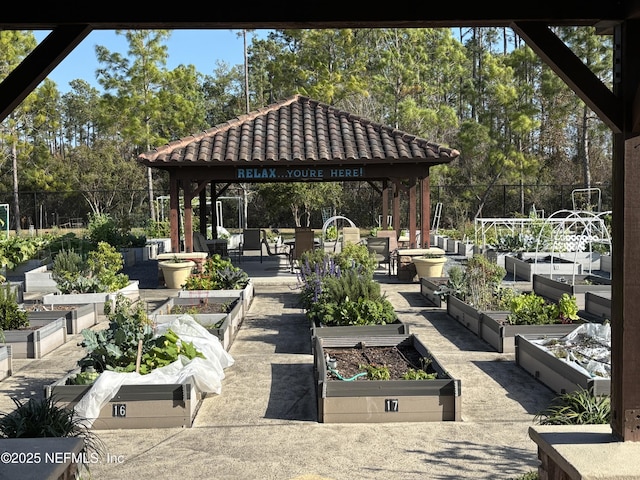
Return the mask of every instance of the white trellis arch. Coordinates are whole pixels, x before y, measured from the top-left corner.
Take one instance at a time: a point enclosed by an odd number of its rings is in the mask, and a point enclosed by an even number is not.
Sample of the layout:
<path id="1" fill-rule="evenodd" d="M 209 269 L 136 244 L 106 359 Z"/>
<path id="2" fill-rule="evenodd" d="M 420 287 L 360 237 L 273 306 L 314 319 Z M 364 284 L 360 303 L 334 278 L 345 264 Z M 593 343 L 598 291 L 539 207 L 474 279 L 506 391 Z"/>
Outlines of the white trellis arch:
<path id="1" fill-rule="evenodd" d="M 600 212 L 566 210 L 559 210 L 550 215 L 545 221 L 545 225 L 551 225 L 551 262 L 553 262 L 554 253 L 565 252 L 574 252 L 576 260 L 578 252 L 584 252 L 593 253 L 593 244 L 599 244 L 606 245 L 611 255 L 612 244 L 610 234 L 605 222 L 605 217 L 612 211 Z M 545 247 L 549 244 L 543 241 L 543 236 L 547 235 L 549 230 L 544 228 L 538 233 L 536 241 L 536 253 L 535 260 L 537 264 L 538 254 L 541 247 Z M 574 268 L 573 277 L 577 273 Z"/>

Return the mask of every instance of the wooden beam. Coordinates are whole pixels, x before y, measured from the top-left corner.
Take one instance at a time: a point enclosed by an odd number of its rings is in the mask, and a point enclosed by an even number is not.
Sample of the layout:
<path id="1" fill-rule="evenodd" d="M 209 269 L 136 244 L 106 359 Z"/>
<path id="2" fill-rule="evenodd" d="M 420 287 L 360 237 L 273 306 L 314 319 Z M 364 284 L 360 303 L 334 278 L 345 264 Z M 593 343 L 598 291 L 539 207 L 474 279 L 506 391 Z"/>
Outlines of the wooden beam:
<path id="1" fill-rule="evenodd" d="M 179 181 L 176 175 L 172 174 L 170 176 L 170 211 L 169 215 L 170 223 L 171 249 L 172 252 L 180 252 L 179 233 Z"/>
<path id="2" fill-rule="evenodd" d="M 389 227 L 388 221 L 389 209 L 389 184 L 388 180 L 383 180 L 382 185 L 383 185 L 382 192 L 382 207 L 381 211 L 382 219 L 382 223 L 381 227 L 385 230 Z"/>
<path id="3" fill-rule="evenodd" d="M 55 28 L 0 84 L 0 121 L 4 120 L 47 76 L 92 30 L 90 26 L 81 24 Z M 21 9 L 32 10 L 31 8 L 16 6 Z"/>
<path id="4" fill-rule="evenodd" d="M 409 181 L 409 194 L 408 207 L 409 211 L 408 214 L 409 218 L 410 246 L 412 248 L 418 248 L 417 241 L 416 229 L 417 223 L 417 211 L 416 178 L 411 178 Z"/>
<path id="5" fill-rule="evenodd" d="M 579 97 L 590 108 L 598 115 L 600 119 L 616 133 L 622 132 L 623 126 L 623 112 L 621 102 L 576 55 L 544 24 L 535 22 L 515 22 L 512 27 L 516 32 Z"/>
<path id="6" fill-rule="evenodd" d="M 430 177 L 428 176 L 420 180 L 421 186 L 420 195 L 421 213 L 420 217 L 421 229 L 421 245 L 424 249 L 430 247 L 430 195 Z"/>
<path id="7" fill-rule="evenodd" d="M 640 278 L 638 272 L 640 265 L 640 251 L 637 247 L 640 236 L 640 168 L 640 134 L 632 117 L 640 81 L 640 66 L 637 60 L 637 53 L 640 49 L 640 20 L 626 22 L 616 29 L 615 36 L 621 47 L 621 82 L 613 89 L 626 110 L 624 132 L 614 135 L 613 170 L 612 182 L 615 187 L 613 191 L 612 262 L 611 362 L 612 366 L 611 382 L 612 434 L 625 441 L 640 441 L 640 334 Z"/>
<path id="8" fill-rule="evenodd" d="M 401 228 L 400 221 L 400 190 L 399 186 L 400 182 L 399 180 L 393 180 L 393 203 L 392 207 L 393 211 L 392 215 L 394 216 L 392 220 L 394 229 L 399 233 Z"/>

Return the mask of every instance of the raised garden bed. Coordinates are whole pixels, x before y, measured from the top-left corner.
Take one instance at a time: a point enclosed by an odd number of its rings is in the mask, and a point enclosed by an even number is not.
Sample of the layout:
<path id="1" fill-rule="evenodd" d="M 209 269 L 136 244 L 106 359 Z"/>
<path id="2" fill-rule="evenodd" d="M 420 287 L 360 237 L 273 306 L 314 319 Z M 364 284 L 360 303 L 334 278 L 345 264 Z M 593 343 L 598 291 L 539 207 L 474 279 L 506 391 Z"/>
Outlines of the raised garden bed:
<path id="1" fill-rule="evenodd" d="M 611 365 L 610 354 L 610 333 L 608 343 L 605 336 L 600 335 L 602 331 L 606 331 L 609 325 L 593 324 L 584 324 L 577 327 L 570 333 L 566 335 L 517 335 L 515 339 L 517 364 L 553 391 L 559 394 L 567 393 L 583 389 L 591 390 L 595 395 L 610 395 L 610 375 L 608 371 Z"/>
<path id="2" fill-rule="evenodd" d="M 453 379 L 437 360 L 415 335 L 393 335 L 384 337 L 378 336 L 362 338 L 314 337 L 314 372 L 317 383 L 318 421 L 325 423 L 364 423 L 461 421 L 461 380 Z M 337 360 L 335 371 L 350 375 L 356 362 L 355 368 L 364 363 L 362 355 L 363 346 L 366 354 L 376 355 L 375 360 L 389 364 L 393 363 L 389 354 L 396 356 L 398 351 L 414 361 L 407 368 L 419 368 L 420 359 L 429 359 L 427 371 L 436 374 L 438 378 L 426 380 L 405 380 L 397 378 L 398 368 L 392 370 L 397 373 L 389 380 L 369 380 L 360 376 L 352 381 L 341 380 L 331 373 L 327 365 L 327 355 Z"/>
<path id="3" fill-rule="evenodd" d="M 53 278 L 53 274 L 47 265 L 39 265 L 24 273 L 25 281 L 25 291 L 30 293 L 35 292 L 47 292 L 47 293 L 59 291 L 56 283 Z"/>
<path id="4" fill-rule="evenodd" d="M 359 338 L 373 336 L 404 335 L 409 335 L 409 325 L 397 320 L 396 322 L 388 324 L 372 325 L 359 325 L 329 326 L 317 325 L 311 321 L 311 335 L 312 339 L 316 337 L 326 338 L 327 337 L 335 337 L 348 338 L 357 337 Z"/>
<path id="5" fill-rule="evenodd" d="M 457 254 L 458 250 L 458 247 L 461 242 L 460 240 L 455 239 L 451 238 L 447 238 L 445 242 L 445 246 L 444 249 L 446 253 L 455 254 Z"/>
<path id="6" fill-rule="evenodd" d="M 57 305 L 47 306 L 40 304 L 23 304 L 23 308 L 28 311 L 28 317 L 31 326 L 43 326 L 61 317 L 66 318 L 66 324 L 67 334 L 79 334 L 83 329 L 92 327 L 97 324 L 97 316 L 95 310 L 94 305 L 90 304 L 82 305 Z"/>
<path id="7" fill-rule="evenodd" d="M 449 295 L 446 304 L 447 314 L 478 336 L 480 336 L 480 329 L 482 312 L 453 295 Z"/>
<path id="8" fill-rule="evenodd" d="M 578 309 L 585 310 L 585 292 L 611 292 L 611 280 L 597 275 L 551 275 L 533 274 L 532 284 L 534 293 L 546 298 L 551 301 L 558 302 L 562 294 L 566 293 L 577 298 Z"/>
<path id="9" fill-rule="evenodd" d="M 10 346 L 2 345 L 4 346 L 0 346 L 0 381 L 12 375 L 12 355 Z"/>
<path id="10" fill-rule="evenodd" d="M 443 287 L 447 285 L 449 278 L 447 277 L 433 277 L 431 278 L 420 278 L 420 291 L 422 296 L 432 305 L 439 308 L 442 307 L 442 298 L 438 293 Z"/>
<path id="11" fill-rule="evenodd" d="M 11 346 L 11 354 L 13 359 L 41 358 L 65 343 L 67 342 L 66 318 L 62 317 L 49 322 L 45 325 L 40 327 L 34 326 L 23 329 L 11 330 L 4 331 L 5 343 Z"/>
<path id="12" fill-rule="evenodd" d="M 42 304 L 51 307 L 55 305 L 83 305 L 90 304 L 93 306 L 97 321 L 105 318 L 104 313 L 104 305 L 108 302 L 114 307 L 117 296 L 121 295 L 135 302 L 140 299 L 139 288 L 139 280 L 131 280 L 127 286 L 115 292 L 103 293 L 92 293 L 70 294 L 50 293 L 42 296 Z"/>
<path id="13" fill-rule="evenodd" d="M 471 243 L 466 243 L 462 241 L 458 243 L 457 254 L 458 255 L 466 257 L 469 257 L 473 256 L 474 252 L 474 245 Z"/>
<path id="14" fill-rule="evenodd" d="M 193 382 L 182 384 L 122 385 L 108 403 L 101 408 L 98 416 L 93 423 L 92 428 L 97 430 L 106 429 L 135 429 L 152 428 L 191 427 L 203 398 L 202 394 Z M 67 379 L 73 372 L 61 380 L 45 387 L 45 396 L 55 398 L 57 404 L 72 407 L 76 405 L 91 388 L 91 385 L 64 385 Z"/>
<path id="15" fill-rule="evenodd" d="M 224 349 L 228 351 L 244 318 L 243 311 L 243 305 L 239 297 L 212 297 L 188 298 L 172 297 L 151 313 L 150 318 L 157 323 L 168 323 L 187 313 L 196 321 L 219 339 Z"/>
<path id="16" fill-rule="evenodd" d="M 563 335 L 572 331 L 576 328 L 577 324 L 565 324 L 527 325 L 514 325 L 507 323 L 507 318 L 510 312 L 482 312 L 479 327 L 479 337 L 486 342 L 500 353 L 515 353 L 515 339 L 516 335 L 536 335 L 541 336 L 551 334 Z"/>
<path id="17" fill-rule="evenodd" d="M 245 288 L 240 290 L 181 290 L 177 293 L 179 298 L 212 298 L 220 297 L 224 298 L 239 297 L 241 300 L 243 311 L 243 315 L 246 316 L 253 301 L 255 293 L 253 284 L 250 280 Z"/>
<path id="18" fill-rule="evenodd" d="M 604 320 L 611 319 L 611 292 L 585 292 L 585 311 L 588 313 Z"/>
<path id="19" fill-rule="evenodd" d="M 535 254 L 532 256 L 524 256 L 521 258 L 511 255 L 505 256 L 505 268 L 508 274 L 512 274 L 514 278 L 518 278 L 527 281 L 532 281 L 533 274 L 542 274 L 565 275 L 582 274 L 583 265 L 558 256 L 545 255 L 536 257 Z"/>

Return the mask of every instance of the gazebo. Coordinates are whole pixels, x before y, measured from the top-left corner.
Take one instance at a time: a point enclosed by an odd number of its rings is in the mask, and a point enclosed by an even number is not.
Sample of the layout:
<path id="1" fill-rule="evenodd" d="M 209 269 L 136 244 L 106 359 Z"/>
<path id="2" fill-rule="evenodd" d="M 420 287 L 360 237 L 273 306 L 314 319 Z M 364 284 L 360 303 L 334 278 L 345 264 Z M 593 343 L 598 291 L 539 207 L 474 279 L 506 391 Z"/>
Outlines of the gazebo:
<path id="1" fill-rule="evenodd" d="M 180 195 L 182 191 L 184 210 L 184 232 L 192 232 L 192 200 L 198 196 L 201 205 L 206 205 L 209 192 L 211 206 L 234 183 L 368 181 L 381 193 L 383 228 L 387 227 L 387 216 L 392 202 L 393 228 L 400 234 L 400 195 L 407 194 L 410 247 L 429 247 L 430 211 L 429 170 L 432 166 L 451 162 L 459 156 L 459 152 L 385 125 L 379 124 L 304 96 L 296 95 L 239 117 L 200 133 L 186 137 L 140 155 L 137 160 L 144 166 L 168 171 L 170 183 L 170 218 L 172 252 L 181 252 L 179 221 Z M 184 235 L 184 252 L 193 252 L 193 235 Z M 206 233 L 206 209 L 200 208 L 200 232 Z M 417 241 L 418 195 L 420 208 L 420 242 Z M 216 225 L 216 209 L 211 207 L 212 225 Z M 382 182 L 381 189 L 375 182 Z"/>

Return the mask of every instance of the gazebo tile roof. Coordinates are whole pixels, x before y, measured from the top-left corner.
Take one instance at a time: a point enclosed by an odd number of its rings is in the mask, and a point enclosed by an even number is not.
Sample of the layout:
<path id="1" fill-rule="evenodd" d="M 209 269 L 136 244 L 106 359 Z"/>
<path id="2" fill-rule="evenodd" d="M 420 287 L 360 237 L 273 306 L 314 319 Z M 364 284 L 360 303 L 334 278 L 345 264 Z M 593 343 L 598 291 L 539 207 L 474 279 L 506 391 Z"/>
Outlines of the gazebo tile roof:
<path id="1" fill-rule="evenodd" d="M 232 166 L 254 162 L 262 164 L 269 163 L 311 162 L 321 164 L 377 163 L 412 162 L 424 160 L 431 164 L 447 163 L 460 156 L 457 150 L 444 147 L 399 130 L 373 122 L 302 95 L 296 95 L 289 98 L 218 125 L 206 131 L 177 140 L 140 155 L 137 161 L 148 166 L 160 168 L 192 165 L 211 166 Z"/>

